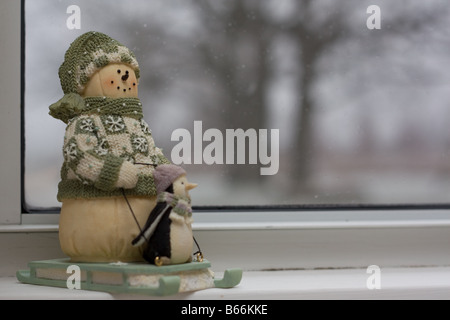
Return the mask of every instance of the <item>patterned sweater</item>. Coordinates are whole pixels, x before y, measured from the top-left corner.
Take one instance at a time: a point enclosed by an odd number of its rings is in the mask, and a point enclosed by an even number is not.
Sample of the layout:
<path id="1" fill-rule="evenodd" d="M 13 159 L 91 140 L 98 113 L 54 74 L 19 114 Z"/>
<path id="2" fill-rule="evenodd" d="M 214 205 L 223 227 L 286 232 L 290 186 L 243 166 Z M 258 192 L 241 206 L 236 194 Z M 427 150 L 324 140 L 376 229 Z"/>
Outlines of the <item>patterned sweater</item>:
<path id="1" fill-rule="evenodd" d="M 156 189 L 153 177 L 154 166 L 159 164 L 170 163 L 163 154 L 161 149 L 156 147 L 149 128 L 142 116 L 141 104 L 137 98 L 112 99 L 99 97 L 99 98 L 84 98 L 85 106 L 81 112 L 67 121 L 67 125 L 63 148 L 64 162 L 61 171 L 61 180 L 58 186 L 58 200 L 84 198 L 101 198 L 122 195 L 122 187 L 127 195 L 144 196 L 156 196 Z"/>

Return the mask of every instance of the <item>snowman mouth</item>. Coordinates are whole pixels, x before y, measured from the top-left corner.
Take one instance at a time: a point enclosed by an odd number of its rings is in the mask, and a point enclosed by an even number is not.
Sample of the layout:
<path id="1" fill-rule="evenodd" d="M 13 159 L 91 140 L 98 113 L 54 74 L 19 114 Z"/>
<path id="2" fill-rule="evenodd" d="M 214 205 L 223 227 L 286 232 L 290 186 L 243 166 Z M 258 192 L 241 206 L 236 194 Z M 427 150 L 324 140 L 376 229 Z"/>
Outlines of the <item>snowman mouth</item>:
<path id="1" fill-rule="evenodd" d="M 117 90 L 121 90 L 121 87 L 119 86 L 117 86 Z M 128 90 L 125 88 L 124 87 L 123 92 L 126 92 Z M 130 91 L 131 89 L 131 87 L 127 89 Z"/>

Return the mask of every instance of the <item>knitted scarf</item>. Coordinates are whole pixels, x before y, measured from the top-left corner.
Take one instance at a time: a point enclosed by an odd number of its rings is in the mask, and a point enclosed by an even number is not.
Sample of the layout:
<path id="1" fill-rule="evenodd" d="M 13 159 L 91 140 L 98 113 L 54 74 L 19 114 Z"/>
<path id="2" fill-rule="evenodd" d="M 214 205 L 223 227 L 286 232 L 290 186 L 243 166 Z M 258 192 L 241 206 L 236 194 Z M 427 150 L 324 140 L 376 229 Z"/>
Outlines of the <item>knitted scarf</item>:
<path id="1" fill-rule="evenodd" d="M 83 98 L 79 95 L 75 93 L 70 93 L 63 96 L 64 97 L 49 107 L 50 111 L 49 114 L 53 117 L 62 121 L 67 124 L 73 118 L 82 114 L 95 113 L 99 114 L 118 115 L 132 117 L 140 120 L 143 116 L 142 105 L 138 98 L 118 98 L 96 97 L 91 97 Z"/>
<path id="2" fill-rule="evenodd" d="M 157 202 L 166 202 L 168 206 L 172 207 L 172 212 L 176 213 L 181 218 L 191 218 L 192 214 L 192 210 L 191 208 L 190 201 L 188 198 L 175 195 L 173 193 L 165 192 L 161 192 L 163 193 L 159 193 L 157 198 Z"/>
<path id="3" fill-rule="evenodd" d="M 100 114 L 114 115 L 118 115 L 132 117 L 140 120 L 143 116 L 142 109 L 142 104 L 138 98 L 117 98 L 115 99 L 103 97 L 89 97 L 84 99 L 85 103 L 85 112 L 92 112 Z"/>

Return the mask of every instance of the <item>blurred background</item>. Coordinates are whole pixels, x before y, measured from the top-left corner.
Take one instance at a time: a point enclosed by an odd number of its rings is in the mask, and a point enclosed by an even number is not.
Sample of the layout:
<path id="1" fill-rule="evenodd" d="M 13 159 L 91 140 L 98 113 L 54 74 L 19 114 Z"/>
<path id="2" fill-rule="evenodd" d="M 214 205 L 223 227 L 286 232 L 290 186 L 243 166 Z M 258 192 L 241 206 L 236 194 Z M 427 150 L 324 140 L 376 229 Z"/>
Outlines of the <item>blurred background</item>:
<path id="1" fill-rule="evenodd" d="M 152 130 L 155 141 L 168 158 L 177 141 L 171 141 L 171 133 L 178 128 L 188 129 L 193 137 L 194 120 L 202 121 L 203 129 L 217 128 L 225 135 L 225 129 L 279 129 L 279 172 L 270 176 L 260 176 L 260 165 L 184 164 L 190 180 L 199 183 L 199 187 L 191 192 L 195 206 L 284 205 L 369 205 L 450 204 L 450 4 L 443 0 L 376 1 L 286 0 L 106 0 L 86 1 L 25 0 L 25 100 L 24 104 L 25 142 L 25 199 L 28 210 L 59 207 L 56 197 L 60 168 L 63 161 L 62 148 L 65 125 L 48 115 L 48 106 L 63 97 L 57 71 L 71 42 L 82 33 L 92 30 L 103 32 L 135 51 L 141 70 L 139 96 L 144 107 L 144 117 Z M 369 30 L 365 22 L 372 15 L 365 11 L 375 3 L 381 10 L 381 30 Z M 70 30 L 65 23 L 71 14 L 65 11 L 72 4 L 80 7 L 81 29 Z"/>

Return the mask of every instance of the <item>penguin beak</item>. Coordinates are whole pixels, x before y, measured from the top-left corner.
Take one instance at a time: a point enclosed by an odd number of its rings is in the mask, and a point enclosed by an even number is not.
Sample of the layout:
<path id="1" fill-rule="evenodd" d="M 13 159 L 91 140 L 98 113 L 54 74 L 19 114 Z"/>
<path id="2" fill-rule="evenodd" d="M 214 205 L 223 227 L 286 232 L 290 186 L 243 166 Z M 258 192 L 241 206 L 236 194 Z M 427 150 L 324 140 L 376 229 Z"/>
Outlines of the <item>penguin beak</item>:
<path id="1" fill-rule="evenodd" d="M 199 185 L 195 183 L 187 183 L 185 188 L 189 191 L 189 190 L 193 189 Z"/>

